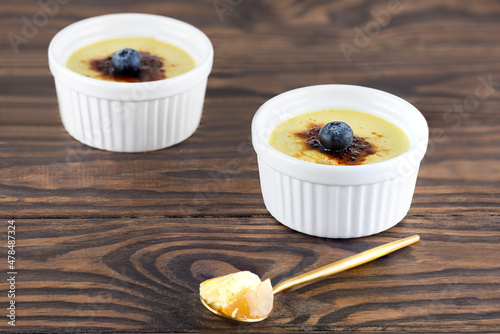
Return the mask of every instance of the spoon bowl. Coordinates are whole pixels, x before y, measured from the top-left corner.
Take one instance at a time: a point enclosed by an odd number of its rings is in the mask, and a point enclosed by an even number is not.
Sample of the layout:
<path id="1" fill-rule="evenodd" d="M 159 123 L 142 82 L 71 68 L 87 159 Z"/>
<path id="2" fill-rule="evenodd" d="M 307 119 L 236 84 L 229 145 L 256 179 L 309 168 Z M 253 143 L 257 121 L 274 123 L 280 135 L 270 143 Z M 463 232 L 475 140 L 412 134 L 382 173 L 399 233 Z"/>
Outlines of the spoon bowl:
<path id="1" fill-rule="evenodd" d="M 399 249 L 403 248 L 419 241 L 420 237 L 417 235 L 409 237 L 385 244 L 335 262 L 305 273 L 277 284 L 273 289 L 273 295 L 297 285 L 321 278 L 343 271 L 347 270 L 371 261 L 386 255 Z M 208 310 L 217 315 L 226 319 L 239 322 L 250 323 L 260 322 L 268 317 L 268 315 L 258 318 L 240 318 L 231 316 L 212 308 L 200 295 L 200 299 L 202 303 Z"/>

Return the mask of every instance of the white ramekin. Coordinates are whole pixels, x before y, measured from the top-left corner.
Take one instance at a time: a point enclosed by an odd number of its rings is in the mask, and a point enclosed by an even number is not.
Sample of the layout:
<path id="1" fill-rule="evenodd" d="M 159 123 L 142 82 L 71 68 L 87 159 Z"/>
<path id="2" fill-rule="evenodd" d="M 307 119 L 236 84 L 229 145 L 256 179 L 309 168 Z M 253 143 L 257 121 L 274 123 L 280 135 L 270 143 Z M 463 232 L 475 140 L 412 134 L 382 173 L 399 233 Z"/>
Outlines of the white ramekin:
<path id="1" fill-rule="evenodd" d="M 414 106 L 400 98 L 385 92 L 365 87 L 346 85 L 319 85 L 296 89 L 276 96 L 261 106 L 254 116 L 252 124 L 252 142 L 258 157 L 259 174 L 264 202 L 269 212 L 281 223 L 295 230 L 315 236 L 334 238 L 352 238 L 366 236 L 383 231 L 395 225 L 403 219 L 409 210 L 415 187 L 419 166 L 427 148 L 428 138 L 428 128 L 425 118 Z M 381 117 L 399 126 L 409 137 L 411 146 L 410 150 L 399 156 L 386 161 L 364 165 L 348 166 L 335 166 L 312 163 L 293 158 L 274 149 L 268 142 L 271 131 L 280 123 L 296 115 L 326 109 L 344 109 L 360 111 Z"/>
<path id="2" fill-rule="evenodd" d="M 142 152 L 156 150 L 171 146 L 185 140 L 194 133 L 200 123 L 207 81 L 213 62 L 213 47 L 207 36 L 201 31 L 193 26 L 178 20 L 157 15 L 128 13 L 106 15 L 86 19 L 67 26 L 55 35 L 50 44 L 48 52 L 50 70 L 54 77 L 62 122 L 69 134 L 83 143 L 96 148 L 120 152 Z M 70 55 L 79 48 L 100 41 L 114 38 L 146 36 L 178 46 L 190 54 L 196 62 L 195 68 L 179 76 L 151 82 L 129 83 L 113 82 L 90 78 L 69 70 L 65 65 Z"/>

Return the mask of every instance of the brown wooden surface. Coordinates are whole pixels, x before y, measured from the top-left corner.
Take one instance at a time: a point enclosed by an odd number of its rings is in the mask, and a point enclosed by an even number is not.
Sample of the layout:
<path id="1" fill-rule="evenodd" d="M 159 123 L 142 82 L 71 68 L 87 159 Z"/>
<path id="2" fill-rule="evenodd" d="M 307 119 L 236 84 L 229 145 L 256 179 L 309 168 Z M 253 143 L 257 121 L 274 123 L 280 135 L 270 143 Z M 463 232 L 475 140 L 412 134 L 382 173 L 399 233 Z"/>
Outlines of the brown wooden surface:
<path id="1" fill-rule="evenodd" d="M 294 332 L 312 332 L 328 330 L 374 332 L 500 332 L 500 2 L 492 0 L 460 1 L 400 0 L 398 12 L 348 62 L 340 50 L 341 42 L 355 45 L 356 27 L 362 29 L 376 22 L 372 14 L 387 11 L 391 1 L 227 1 L 67 1 L 15 52 L 8 38 L 9 32 L 21 35 L 25 20 L 33 21 L 45 1 L 5 0 L 0 5 L 0 212 L 2 246 L 0 312 L 0 330 L 11 332 Z M 408 100 L 424 113 L 431 131 L 429 151 L 422 164 L 412 206 L 406 218 L 394 228 L 374 236 L 349 240 L 321 239 L 294 232 L 276 222 L 265 209 L 261 196 L 256 159 L 250 141 L 250 122 L 255 111 L 267 99 L 289 89 L 321 83 L 343 83 L 363 85 L 385 90 Z M 53 35 L 63 27 L 85 17 L 116 12 L 146 12 L 172 16 L 198 26 L 211 38 L 215 49 L 215 64 L 209 80 L 203 117 L 199 129 L 190 139 L 174 147 L 144 154 L 116 154 L 89 148 L 72 139 L 61 126 L 53 81 L 47 65 L 47 47 Z M 329 278 L 277 294 L 272 315 L 262 323 L 247 325 L 229 323 L 208 313 L 198 300 L 198 285 L 205 278 L 245 269 L 272 279 L 273 283 L 378 245 L 414 234 L 421 234 L 421 242 L 376 261 Z M 16 219 L 16 327 L 7 325 L 7 226 L 10 219 Z M 493 81 L 489 95 L 480 90 L 481 80 Z M 213 3 L 227 4 L 221 20 Z"/>

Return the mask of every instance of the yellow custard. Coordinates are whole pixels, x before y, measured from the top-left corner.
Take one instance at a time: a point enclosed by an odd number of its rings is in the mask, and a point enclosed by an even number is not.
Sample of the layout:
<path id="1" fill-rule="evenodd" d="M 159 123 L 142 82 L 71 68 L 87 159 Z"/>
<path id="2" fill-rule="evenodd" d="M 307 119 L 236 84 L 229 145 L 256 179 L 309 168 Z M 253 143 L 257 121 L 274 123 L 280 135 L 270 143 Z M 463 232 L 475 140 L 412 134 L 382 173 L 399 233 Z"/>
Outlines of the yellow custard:
<path id="1" fill-rule="evenodd" d="M 235 273 L 210 279 L 205 281 L 200 284 L 200 296 L 211 308 L 232 317 L 240 319 L 257 319 L 266 317 L 271 312 L 273 305 L 273 292 L 270 280 L 268 279 L 261 281 L 257 275 L 248 271 L 242 271 Z"/>
<path id="2" fill-rule="evenodd" d="M 123 76 L 115 76 L 103 75 L 103 72 L 96 69 L 95 62 L 99 60 L 103 62 L 109 57 L 112 57 L 114 53 L 122 49 L 129 48 L 133 49 L 139 52 L 143 55 L 143 64 L 145 60 L 143 53 L 158 57 L 161 65 L 155 69 L 158 75 L 162 74 L 163 77 L 155 76 L 155 80 L 174 77 L 187 72 L 196 66 L 195 61 L 186 51 L 171 44 L 159 41 L 151 37 L 132 37 L 128 38 L 120 38 L 102 41 L 88 45 L 74 52 L 69 58 L 65 66 L 78 73 L 92 78 L 104 80 L 125 82 L 152 81 L 150 80 L 137 80 Z"/>
<path id="3" fill-rule="evenodd" d="M 379 162 L 393 158 L 409 150 L 410 144 L 408 136 L 396 125 L 382 118 L 366 113 L 348 110 L 323 110 L 299 115 L 285 121 L 277 126 L 270 135 L 269 144 L 279 151 L 292 157 L 307 161 L 321 164 L 342 165 L 355 165 Z M 326 152 L 320 148 L 311 146 L 311 141 L 323 125 L 334 121 L 341 121 L 347 123 L 353 131 L 354 139 L 350 147 L 343 152 Z"/>

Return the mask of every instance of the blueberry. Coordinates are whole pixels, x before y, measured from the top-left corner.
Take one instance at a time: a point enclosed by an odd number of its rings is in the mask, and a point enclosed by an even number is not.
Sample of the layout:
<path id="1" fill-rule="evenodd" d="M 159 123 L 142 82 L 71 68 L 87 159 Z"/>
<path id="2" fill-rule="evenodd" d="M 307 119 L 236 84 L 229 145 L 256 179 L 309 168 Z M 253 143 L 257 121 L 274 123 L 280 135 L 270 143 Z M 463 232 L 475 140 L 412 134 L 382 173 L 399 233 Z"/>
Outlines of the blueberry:
<path id="1" fill-rule="evenodd" d="M 348 148 L 351 143 L 353 139 L 353 132 L 349 125 L 343 122 L 338 121 L 334 121 L 326 124 L 321 129 L 319 135 L 319 139 L 324 148 L 330 151 L 339 151 Z"/>
<path id="2" fill-rule="evenodd" d="M 133 49 L 126 48 L 116 52 L 112 57 L 112 61 L 113 67 L 116 72 L 120 74 L 136 74 L 141 64 L 141 56 L 139 52 Z"/>

